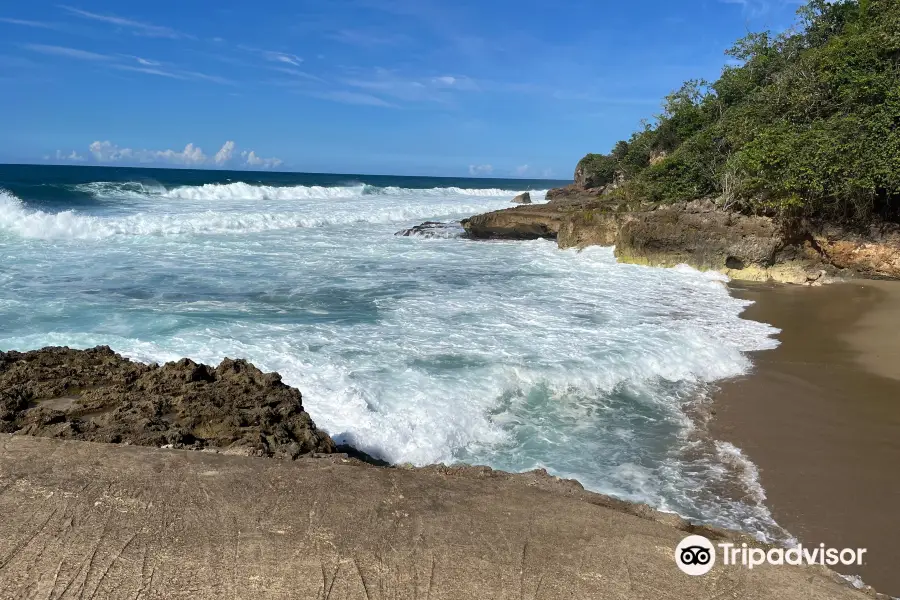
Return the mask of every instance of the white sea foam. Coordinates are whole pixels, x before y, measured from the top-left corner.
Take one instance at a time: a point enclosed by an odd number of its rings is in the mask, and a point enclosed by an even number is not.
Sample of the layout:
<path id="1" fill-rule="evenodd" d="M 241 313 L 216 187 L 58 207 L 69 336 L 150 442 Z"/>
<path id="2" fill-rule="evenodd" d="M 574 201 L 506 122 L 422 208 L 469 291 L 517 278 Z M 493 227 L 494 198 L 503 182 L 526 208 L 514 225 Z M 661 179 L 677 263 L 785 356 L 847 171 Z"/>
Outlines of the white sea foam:
<path id="1" fill-rule="evenodd" d="M 523 192 L 517 190 L 444 187 L 421 189 L 391 186 L 381 187 L 361 183 L 337 186 L 277 186 L 254 184 L 244 182 L 214 183 L 195 186 L 179 186 L 169 189 L 157 183 L 133 182 L 95 182 L 75 186 L 76 190 L 89 193 L 99 198 L 143 198 L 156 196 L 172 199 L 197 200 L 239 200 L 248 201 L 271 200 L 311 200 L 356 198 L 367 195 L 413 197 L 436 197 L 459 196 L 482 197 L 513 197 Z M 547 190 L 531 191 L 534 201 L 542 200 Z"/>
<path id="2" fill-rule="evenodd" d="M 139 360 L 162 361 L 186 356 L 214 364 L 226 356 L 247 358 L 298 387 L 315 422 L 337 438 L 391 461 L 416 463 L 467 461 L 515 470 L 543 467 L 581 481 L 592 489 L 773 538 L 774 523 L 758 508 L 762 494 L 752 470 L 725 446 L 689 460 L 683 452 L 692 445 L 685 407 L 717 380 L 746 372 L 752 366 L 745 352 L 774 347 L 773 327 L 739 318 L 747 302 L 730 297 L 720 276 L 687 268 L 659 269 L 617 264 L 610 247 L 561 252 L 552 241 L 477 243 L 456 239 L 394 237 L 395 230 L 426 220 L 448 220 L 509 205 L 512 192 L 486 194 L 381 188 L 351 196 L 318 197 L 306 186 L 303 197 L 280 198 L 264 192 L 250 204 L 233 183 L 169 195 L 177 190 L 138 192 L 150 199 L 123 203 L 112 211 L 49 213 L 31 209 L 9 193 L 0 194 L 0 239 L 17 257 L 6 265 L 0 296 L 0 348 L 31 348 L 51 344 L 84 347 L 102 343 Z M 704 486 L 724 478 L 747 487 L 747 500 L 722 503 Z M 29 324 L 17 325 L 23 305 L 29 306 Z"/>
<path id="3" fill-rule="evenodd" d="M 371 205 L 355 203 L 342 205 L 335 210 L 318 204 L 301 206 L 295 211 L 261 212 L 237 210 L 202 210 L 202 206 L 188 205 L 169 207 L 171 212 L 143 212 L 123 217 L 100 217 L 82 214 L 71 210 L 52 213 L 26 208 L 20 199 L 5 191 L 0 191 L 0 231 L 4 230 L 25 238 L 99 240 L 115 236 L 173 236 L 197 234 L 241 234 L 275 230 L 349 224 L 403 224 L 433 216 L 436 206 L 432 203 L 413 203 L 406 201 L 399 204 L 378 203 Z M 444 215 L 466 215 L 495 208 L 493 204 L 467 202 L 458 199 L 446 204 Z M 201 208 L 196 212 L 178 213 L 186 209 Z"/>

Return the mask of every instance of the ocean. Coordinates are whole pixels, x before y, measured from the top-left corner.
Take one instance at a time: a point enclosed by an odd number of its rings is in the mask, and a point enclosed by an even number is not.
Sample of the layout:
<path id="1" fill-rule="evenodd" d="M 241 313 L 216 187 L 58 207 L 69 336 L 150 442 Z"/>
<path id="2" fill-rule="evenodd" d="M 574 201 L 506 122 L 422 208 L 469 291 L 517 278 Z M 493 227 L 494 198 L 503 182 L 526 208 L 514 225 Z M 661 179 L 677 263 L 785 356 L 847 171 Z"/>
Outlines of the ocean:
<path id="1" fill-rule="evenodd" d="M 546 190 L 566 182 L 550 181 L 6 165 L 0 167 L 0 350 L 28 350 L 54 344 L 82 348 L 103 344 L 136 361 L 161 362 L 187 357 L 216 365 L 223 357 L 245 358 L 301 390 L 308 413 L 336 439 L 394 463 L 467 462 L 516 472 L 538 468 L 580 481 L 586 488 L 779 542 L 788 536 L 771 518 L 755 468 L 735 447 L 709 438 L 703 423 L 716 382 L 751 371 L 748 352 L 776 347 L 775 328 L 739 317 L 748 302 L 729 296 L 723 277 L 685 267 L 663 269 L 617 264 L 611 248 L 560 251 L 553 241 L 477 242 L 463 239 L 457 227 L 436 238 L 395 236 L 397 231 L 427 220 L 456 221 L 472 214 L 509 207 L 512 196 L 527 190 L 541 203 Z"/>

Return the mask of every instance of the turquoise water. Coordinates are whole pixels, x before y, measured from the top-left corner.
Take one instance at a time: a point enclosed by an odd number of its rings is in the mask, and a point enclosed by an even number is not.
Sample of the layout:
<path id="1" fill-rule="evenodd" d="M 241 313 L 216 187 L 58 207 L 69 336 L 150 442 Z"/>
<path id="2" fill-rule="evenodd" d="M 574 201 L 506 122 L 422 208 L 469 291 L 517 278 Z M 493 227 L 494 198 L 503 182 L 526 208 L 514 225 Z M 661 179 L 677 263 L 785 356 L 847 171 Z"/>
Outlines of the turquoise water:
<path id="1" fill-rule="evenodd" d="M 312 418 L 336 438 L 389 461 L 419 464 L 466 461 L 517 471 L 540 467 L 578 480 L 588 488 L 770 538 L 784 536 L 765 509 L 755 470 L 734 447 L 708 439 L 695 421 L 716 381 L 746 372 L 751 366 L 745 352 L 774 347 L 773 327 L 739 318 L 747 302 L 730 297 L 720 277 L 685 268 L 659 269 L 617 264 L 609 247 L 560 252 L 554 242 L 471 242 L 450 231 L 441 238 L 397 237 L 394 232 L 425 220 L 454 221 L 475 213 L 508 207 L 513 196 L 527 189 L 538 202 L 558 182 L 99 168 L 1 166 L 0 179 L 0 349 L 31 349 L 51 344 L 79 347 L 107 344 L 124 355 L 143 361 L 168 361 L 185 356 L 213 364 L 228 356 L 248 359 L 300 389 Z"/>

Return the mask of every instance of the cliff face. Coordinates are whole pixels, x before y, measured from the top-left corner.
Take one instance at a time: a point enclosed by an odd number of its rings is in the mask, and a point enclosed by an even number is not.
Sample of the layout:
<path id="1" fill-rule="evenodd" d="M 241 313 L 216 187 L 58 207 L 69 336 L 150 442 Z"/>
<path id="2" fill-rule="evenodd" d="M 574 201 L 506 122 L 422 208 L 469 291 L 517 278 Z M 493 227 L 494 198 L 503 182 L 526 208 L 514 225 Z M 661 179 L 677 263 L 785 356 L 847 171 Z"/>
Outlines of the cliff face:
<path id="1" fill-rule="evenodd" d="M 710 200 L 662 206 L 651 204 L 625 205 L 596 188 L 586 188 L 577 184 L 549 192 L 547 204 L 515 208 L 475 216 L 461 222 L 471 239 L 556 239 L 560 248 L 581 248 L 592 245 L 616 245 L 616 257 L 622 262 L 659 266 L 673 266 L 684 263 L 699 269 L 719 271 L 734 279 L 804 284 L 825 282 L 835 278 L 854 277 L 900 278 L 900 226 L 893 224 L 873 225 L 866 231 L 859 232 L 833 225 L 806 223 L 784 224 L 765 216 L 750 216 L 723 210 Z"/>

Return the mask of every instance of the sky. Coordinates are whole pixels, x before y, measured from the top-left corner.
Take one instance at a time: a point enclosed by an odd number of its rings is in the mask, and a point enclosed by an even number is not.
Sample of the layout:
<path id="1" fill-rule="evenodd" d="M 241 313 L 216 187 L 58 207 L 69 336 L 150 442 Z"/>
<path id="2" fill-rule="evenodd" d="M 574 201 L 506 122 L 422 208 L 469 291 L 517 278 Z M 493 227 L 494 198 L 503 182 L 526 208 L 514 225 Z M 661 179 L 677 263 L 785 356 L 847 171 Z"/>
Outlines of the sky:
<path id="1" fill-rule="evenodd" d="M 725 50 L 748 31 L 783 30 L 793 23 L 799 0 L 423 0 L 270 0 L 266 2 L 173 0 L 138 3 L 104 0 L 30 1 L 0 5 L 0 162 L 125 165 L 407 175 L 570 178 L 577 160 L 589 152 L 605 152 L 659 111 L 661 98 L 690 78 L 716 79 L 726 61 Z"/>

